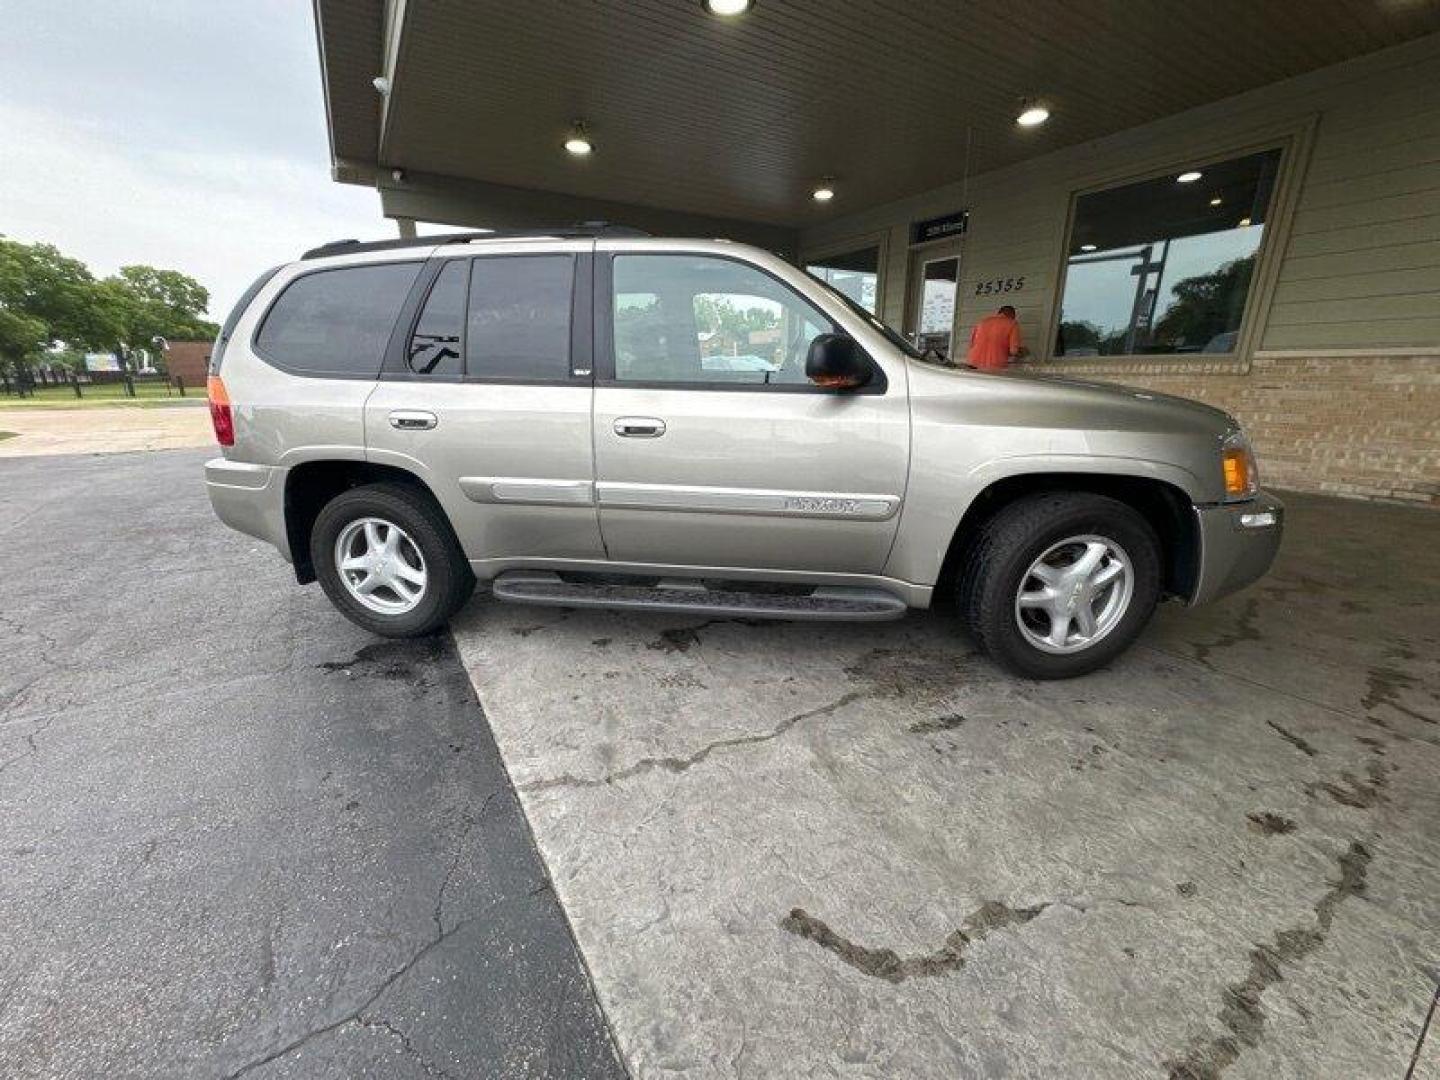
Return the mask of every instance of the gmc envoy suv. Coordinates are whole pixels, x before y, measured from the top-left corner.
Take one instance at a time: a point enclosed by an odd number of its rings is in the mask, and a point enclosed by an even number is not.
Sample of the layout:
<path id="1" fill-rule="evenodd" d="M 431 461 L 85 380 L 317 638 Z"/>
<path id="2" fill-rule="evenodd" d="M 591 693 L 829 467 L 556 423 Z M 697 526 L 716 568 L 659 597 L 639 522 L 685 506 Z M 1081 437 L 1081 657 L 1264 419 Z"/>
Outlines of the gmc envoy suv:
<path id="1" fill-rule="evenodd" d="M 984 651 L 1012 672 L 1037 679 L 1076 676 L 1105 664 L 1134 642 L 1162 596 L 1198 605 L 1249 584 L 1267 571 L 1280 543 L 1283 506 L 1258 489 L 1255 461 L 1239 425 L 1225 413 L 1181 398 L 1013 372 L 985 373 L 936 361 L 837 291 L 771 253 L 731 242 L 649 238 L 632 230 L 602 227 L 329 244 L 259 278 L 226 321 L 212 353 L 208 400 L 222 455 L 204 465 L 210 500 L 225 524 L 271 543 L 351 620 L 381 636 L 406 637 L 435 631 L 485 579 L 498 600 L 575 607 L 599 606 L 783 619 L 890 619 L 946 599 Z"/>

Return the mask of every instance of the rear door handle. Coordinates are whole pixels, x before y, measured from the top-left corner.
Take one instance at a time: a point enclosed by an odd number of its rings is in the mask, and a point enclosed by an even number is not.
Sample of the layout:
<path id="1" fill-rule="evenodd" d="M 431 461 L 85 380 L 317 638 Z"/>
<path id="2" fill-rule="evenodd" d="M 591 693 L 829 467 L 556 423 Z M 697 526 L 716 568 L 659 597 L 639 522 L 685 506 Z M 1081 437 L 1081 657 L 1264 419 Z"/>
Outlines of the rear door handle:
<path id="1" fill-rule="evenodd" d="M 438 420 L 435 414 L 422 410 L 397 410 L 389 413 L 389 422 L 392 427 L 399 430 L 428 430 L 433 429 L 438 425 Z"/>
<path id="2" fill-rule="evenodd" d="M 623 437 L 653 438 L 661 436 L 666 432 L 666 423 L 661 419 L 649 417 L 620 417 L 615 419 L 613 427 L 616 434 Z"/>

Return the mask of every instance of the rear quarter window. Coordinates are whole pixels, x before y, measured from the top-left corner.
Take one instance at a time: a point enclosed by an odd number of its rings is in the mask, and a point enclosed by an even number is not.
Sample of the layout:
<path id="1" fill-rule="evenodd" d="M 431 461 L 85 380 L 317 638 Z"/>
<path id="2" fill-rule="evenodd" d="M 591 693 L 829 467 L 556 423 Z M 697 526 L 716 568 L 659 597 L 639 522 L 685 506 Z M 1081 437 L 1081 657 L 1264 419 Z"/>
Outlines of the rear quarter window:
<path id="1" fill-rule="evenodd" d="M 272 304 L 254 340 L 256 351 L 274 367 L 305 375 L 377 378 L 388 342 L 400 312 L 423 264 L 419 261 L 342 267 L 308 273 L 293 280 Z"/>

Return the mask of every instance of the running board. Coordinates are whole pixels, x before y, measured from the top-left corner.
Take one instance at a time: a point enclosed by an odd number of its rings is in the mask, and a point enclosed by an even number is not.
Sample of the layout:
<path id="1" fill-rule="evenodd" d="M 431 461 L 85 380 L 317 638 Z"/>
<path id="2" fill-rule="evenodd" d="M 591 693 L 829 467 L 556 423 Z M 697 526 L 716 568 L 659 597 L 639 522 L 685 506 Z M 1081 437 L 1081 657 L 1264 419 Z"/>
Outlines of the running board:
<path id="1" fill-rule="evenodd" d="M 907 611 L 907 604 L 897 596 L 880 588 L 818 587 L 807 593 L 764 593 L 764 584 L 756 583 L 756 591 L 721 590 L 708 588 L 698 581 L 667 579 L 652 585 L 563 580 L 557 573 L 536 571 L 508 571 L 493 580 L 493 596 L 503 601 L 549 606 L 632 609 L 734 617 L 803 620 L 872 621 L 900 619 Z"/>

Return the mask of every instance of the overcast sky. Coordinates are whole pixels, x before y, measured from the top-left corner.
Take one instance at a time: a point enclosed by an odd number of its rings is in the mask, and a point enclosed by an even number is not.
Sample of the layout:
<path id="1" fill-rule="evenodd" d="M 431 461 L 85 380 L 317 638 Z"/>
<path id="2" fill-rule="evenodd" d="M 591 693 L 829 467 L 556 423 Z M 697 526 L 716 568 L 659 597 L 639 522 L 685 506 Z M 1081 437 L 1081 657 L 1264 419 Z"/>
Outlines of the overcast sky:
<path id="1" fill-rule="evenodd" d="M 372 189 L 332 182 L 312 8 L 298 0 L 0 0 L 0 232 L 14 239 L 52 243 L 102 276 L 127 263 L 145 263 L 190 273 L 211 291 L 211 317 L 220 320 L 253 276 L 319 242 L 344 237 L 376 238 L 396 235 Z"/>

